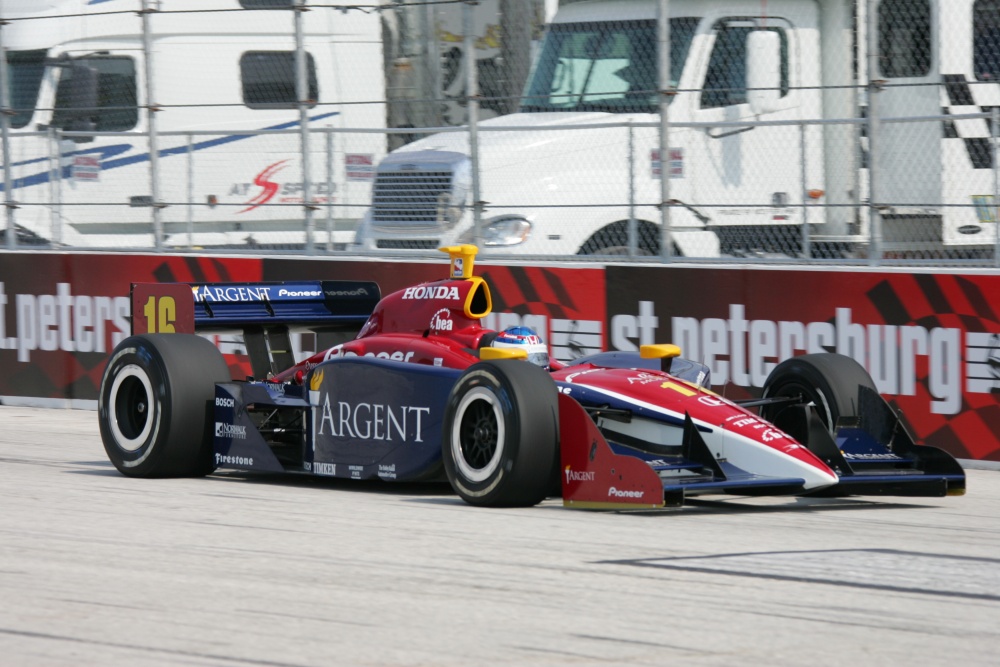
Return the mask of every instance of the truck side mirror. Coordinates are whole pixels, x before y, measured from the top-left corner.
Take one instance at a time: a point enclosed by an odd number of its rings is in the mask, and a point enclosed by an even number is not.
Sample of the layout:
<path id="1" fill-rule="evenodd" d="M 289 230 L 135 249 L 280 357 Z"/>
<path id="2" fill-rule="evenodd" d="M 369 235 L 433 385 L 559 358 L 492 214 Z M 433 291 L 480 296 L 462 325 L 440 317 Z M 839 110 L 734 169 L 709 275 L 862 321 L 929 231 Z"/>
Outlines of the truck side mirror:
<path id="1" fill-rule="evenodd" d="M 74 62 L 60 79 L 56 94 L 56 108 L 54 119 L 61 117 L 62 122 L 58 123 L 65 131 L 93 131 L 96 127 L 95 119 L 99 111 L 98 107 L 99 101 L 98 97 L 99 75 L 96 68 L 81 62 Z M 92 137 L 72 137 L 73 141 L 79 143 L 94 141 Z"/>
<path id="2" fill-rule="evenodd" d="M 747 59 L 746 67 L 747 73 L 747 100 L 753 113 L 757 115 L 768 113 L 775 110 L 781 94 L 781 41 L 778 32 L 769 30 L 754 30 L 748 34 L 746 47 Z"/>

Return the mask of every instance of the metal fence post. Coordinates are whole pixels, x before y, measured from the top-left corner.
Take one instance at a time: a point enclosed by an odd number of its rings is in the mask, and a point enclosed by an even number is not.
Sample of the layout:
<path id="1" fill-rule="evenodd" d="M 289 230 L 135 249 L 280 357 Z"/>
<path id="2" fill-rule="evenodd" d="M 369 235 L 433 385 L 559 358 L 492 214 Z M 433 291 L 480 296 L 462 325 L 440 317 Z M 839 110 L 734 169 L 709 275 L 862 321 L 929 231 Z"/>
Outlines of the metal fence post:
<path id="1" fill-rule="evenodd" d="M 17 247 L 16 225 L 15 214 L 16 204 L 13 197 L 13 182 L 11 170 L 10 127 L 10 105 L 7 63 L 7 52 L 2 40 L 4 22 L 0 21 L 0 134 L 2 134 L 2 153 L 4 165 L 3 169 L 5 214 L 6 220 L 6 242 L 7 248 L 12 250 Z"/>
<path id="2" fill-rule="evenodd" d="M 635 159 L 634 128 L 630 117 L 627 128 L 628 134 L 628 185 L 629 217 L 627 227 L 627 244 L 629 257 L 634 257 L 637 253 L 638 249 L 637 234 L 637 223 L 635 213 L 636 196 L 635 191 Z"/>
<path id="3" fill-rule="evenodd" d="M 661 258 L 666 262 L 671 261 L 673 254 L 673 246 L 671 222 L 671 210 L 669 162 L 669 122 L 668 109 L 671 98 L 674 93 L 671 80 L 669 10 L 669 0 L 659 0 L 658 5 L 657 28 L 659 52 L 659 143 L 660 165 Z"/>
<path id="4" fill-rule="evenodd" d="M 475 245 L 481 245 L 482 233 L 483 204 L 481 196 L 478 131 L 478 80 L 477 63 L 474 42 L 474 9 L 479 3 L 475 0 L 466 0 L 463 9 L 463 61 L 465 65 L 470 157 L 472 176 L 473 219 L 474 229 L 473 237 Z"/>
<path id="5" fill-rule="evenodd" d="M 193 241 L 194 227 L 194 158 L 193 135 L 188 133 L 187 138 L 187 223 L 188 249 L 193 251 L 194 245 Z"/>
<path id="6" fill-rule="evenodd" d="M 878 189 L 877 144 L 879 129 L 879 116 L 877 106 L 877 96 L 886 82 L 876 78 L 878 74 L 878 25 L 874 2 L 870 0 L 867 4 L 867 42 L 868 54 L 867 63 L 868 67 L 867 104 L 868 110 L 867 119 L 868 141 L 869 195 L 869 219 L 870 225 L 869 264 L 876 265 L 881 264 L 883 233 Z"/>
<path id="7" fill-rule="evenodd" d="M 326 224 L 327 236 L 326 249 L 328 253 L 334 249 L 333 238 L 333 194 L 334 172 L 334 156 L 333 133 L 328 125 L 325 138 L 326 166 Z"/>
<path id="8" fill-rule="evenodd" d="M 142 8 L 141 12 L 143 40 L 145 85 L 147 117 L 149 134 L 148 141 L 150 160 L 151 205 L 154 243 L 155 250 L 162 250 L 163 244 L 163 228 L 161 216 L 161 209 L 165 206 L 160 202 L 159 181 L 159 157 L 156 113 L 160 110 L 155 103 L 152 37 L 149 18 L 150 14 L 158 10 L 150 6 L 150 0 L 142 0 Z"/>
<path id="9" fill-rule="evenodd" d="M 993 180 L 993 216 L 995 237 L 994 246 L 994 267 L 1000 267 L 1000 166 L 998 166 L 998 153 L 997 142 L 1000 120 L 1000 108 L 994 106 L 991 110 L 991 140 Z"/>
<path id="10" fill-rule="evenodd" d="M 49 143 L 49 172 L 51 207 L 51 235 L 53 245 L 60 245 L 62 233 L 61 224 L 61 132 L 59 128 L 50 125 L 47 131 L 47 139 Z"/>
<path id="11" fill-rule="evenodd" d="M 807 160 L 806 137 L 806 126 L 805 122 L 799 122 L 800 138 L 800 167 L 802 210 L 802 249 L 801 247 L 802 256 L 807 259 L 811 258 L 812 251 L 811 232 L 809 225 L 808 207 L 807 202 L 809 197 L 807 189 Z"/>
<path id="12" fill-rule="evenodd" d="M 300 125 L 300 137 L 303 211 L 304 215 L 305 247 L 306 254 L 314 254 L 314 243 L 315 225 L 314 214 L 315 206 L 312 201 L 310 176 L 311 172 L 310 153 L 309 119 L 308 112 L 310 103 L 315 101 L 309 99 L 308 76 L 308 63 L 304 43 L 303 13 L 307 11 L 306 0 L 297 0 L 293 9 L 296 48 L 295 55 L 296 79 L 296 95 L 298 102 Z"/>

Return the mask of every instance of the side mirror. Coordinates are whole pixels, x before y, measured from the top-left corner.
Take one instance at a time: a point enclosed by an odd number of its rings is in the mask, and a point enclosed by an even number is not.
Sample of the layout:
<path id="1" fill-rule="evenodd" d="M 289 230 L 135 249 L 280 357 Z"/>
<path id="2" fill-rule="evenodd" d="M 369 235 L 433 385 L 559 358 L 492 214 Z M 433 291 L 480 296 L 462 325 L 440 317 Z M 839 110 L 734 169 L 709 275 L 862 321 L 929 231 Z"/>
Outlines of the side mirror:
<path id="1" fill-rule="evenodd" d="M 776 110 L 781 94 L 781 39 L 777 32 L 769 30 L 754 30 L 747 35 L 747 61 L 746 65 L 747 77 L 747 100 L 753 113 L 757 115 L 768 113 Z"/>

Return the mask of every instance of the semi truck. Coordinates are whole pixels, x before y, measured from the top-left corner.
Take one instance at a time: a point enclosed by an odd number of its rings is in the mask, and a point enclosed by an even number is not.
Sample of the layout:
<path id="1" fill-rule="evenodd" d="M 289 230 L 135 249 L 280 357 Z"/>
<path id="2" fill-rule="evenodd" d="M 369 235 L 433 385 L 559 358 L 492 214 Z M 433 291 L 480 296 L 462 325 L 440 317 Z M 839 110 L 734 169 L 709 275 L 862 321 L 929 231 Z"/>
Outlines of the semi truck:
<path id="1" fill-rule="evenodd" d="M 377 165 L 371 205 L 358 229 L 354 247 L 365 250 L 420 251 L 475 240 L 486 252 L 527 256 L 582 254 L 678 255 L 696 257 L 783 255 L 857 256 L 871 253 L 989 255 L 997 245 L 995 143 L 1000 92 L 1000 2 L 986 0 L 563 0 L 547 29 L 516 112 L 479 123 L 472 143 L 469 132 L 442 132 L 392 151 Z M 660 157 L 661 90 L 666 92 L 667 155 Z M 660 78 L 660 43 L 669 43 L 669 76 Z M 668 6 L 669 41 L 660 37 L 658 16 Z M 669 177 L 665 201 L 661 174 Z"/>

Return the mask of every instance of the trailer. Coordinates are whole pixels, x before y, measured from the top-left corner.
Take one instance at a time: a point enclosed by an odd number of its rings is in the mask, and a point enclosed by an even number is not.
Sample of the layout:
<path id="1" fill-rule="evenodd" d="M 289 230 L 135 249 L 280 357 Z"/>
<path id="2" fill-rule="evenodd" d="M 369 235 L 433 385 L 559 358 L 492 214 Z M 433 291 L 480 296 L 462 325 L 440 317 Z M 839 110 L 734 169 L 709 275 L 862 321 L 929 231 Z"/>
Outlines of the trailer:
<path id="1" fill-rule="evenodd" d="M 7 54 L 0 76 L 7 84 L 4 175 L 9 228 L 17 229 L 17 242 L 80 247 L 305 247 L 310 240 L 320 246 L 343 247 L 366 209 L 377 164 L 388 151 L 416 137 L 405 129 L 465 123 L 461 83 L 464 52 L 454 53 L 454 37 L 462 28 L 461 6 L 393 5 L 385 10 L 340 0 L 313 5 L 295 0 L 5 0 L 0 7 L 0 45 Z M 475 54 L 480 68 L 488 69 L 501 58 L 513 58 L 489 37 L 499 33 L 499 0 L 488 0 L 476 7 L 473 26 L 482 37 Z M 524 25 L 541 25 L 545 15 L 533 11 Z M 527 60 L 531 38 L 518 46 Z"/>

